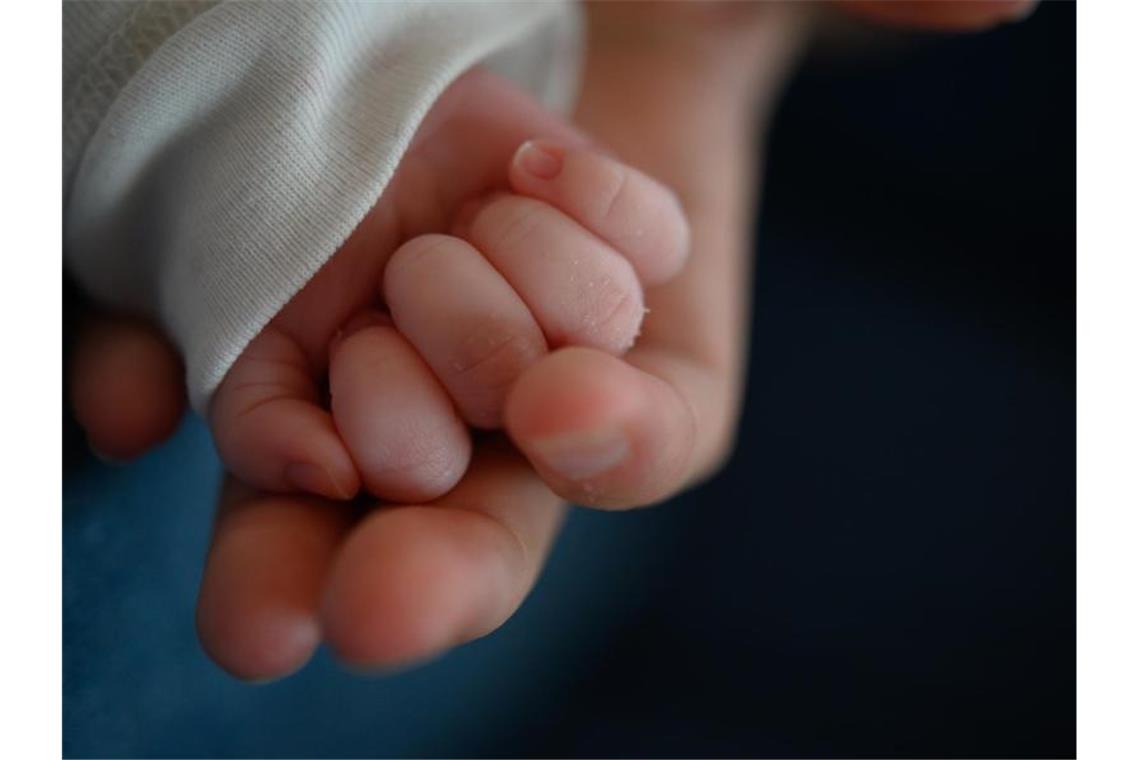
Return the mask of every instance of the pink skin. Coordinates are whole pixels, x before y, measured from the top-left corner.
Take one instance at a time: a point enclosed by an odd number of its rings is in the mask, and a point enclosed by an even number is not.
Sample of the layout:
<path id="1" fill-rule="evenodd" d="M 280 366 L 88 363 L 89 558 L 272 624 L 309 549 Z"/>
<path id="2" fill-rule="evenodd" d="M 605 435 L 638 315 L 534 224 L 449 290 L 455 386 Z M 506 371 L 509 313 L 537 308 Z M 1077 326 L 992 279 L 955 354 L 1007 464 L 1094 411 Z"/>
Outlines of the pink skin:
<path id="1" fill-rule="evenodd" d="M 412 343 L 450 395 L 463 418 L 472 426 L 489 429 L 500 427 L 505 393 L 524 369 L 548 352 L 546 338 L 523 300 L 483 255 L 461 239 L 440 235 L 424 235 L 400 248 L 390 261 L 384 279 L 385 297 L 401 333 Z"/>
<path id="2" fill-rule="evenodd" d="M 241 481 L 274 492 L 300 491 L 348 500 L 362 487 L 377 497 L 400 502 L 425 502 L 452 489 L 467 468 L 472 446 L 464 422 L 483 428 L 501 428 L 506 393 L 521 374 L 554 347 L 586 346 L 619 356 L 633 343 L 642 322 L 644 295 L 639 270 L 651 284 L 677 273 L 687 253 L 688 229 L 676 198 L 656 181 L 601 154 L 511 86 L 486 73 L 473 72 L 452 85 L 429 116 L 395 178 L 353 237 L 239 357 L 213 398 L 209 417 L 223 462 Z M 396 326 L 352 330 L 353 315 L 385 306 Z M 332 402 L 328 409 L 318 390 L 327 373 Z M 555 134 L 546 140 L 524 141 L 531 134 Z"/>
<path id="3" fill-rule="evenodd" d="M 102 316 L 92 320 L 81 329 L 70 365 L 70 396 L 78 423 L 87 433 L 90 446 L 100 457 L 110 460 L 126 460 L 136 456 L 172 434 L 186 406 L 182 382 L 183 370 L 178 356 L 154 327 L 136 320 L 110 316 Z"/>
<path id="4" fill-rule="evenodd" d="M 591 47 L 577 121 L 621 155 L 678 188 L 689 212 L 695 261 L 666 286 L 646 292 L 650 309 L 636 347 L 621 360 L 591 348 L 558 351 L 527 368 L 504 403 L 505 422 L 516 443 L 560 493 L 585 495 L 605 504 L 648 504 L 713 469 L 728 450 L 738 388 L 746 300 L 739 283 L 744 279 L 750 145 L 758 125 L 742 115 L 771 99 L 789 59 L 796 25 L 786 9 L 767 5 L 754 16 L 735 4 L 590 4 Z M 360 519 L 342 502 L 299 496 L 275 496 L 229 483 L 225 490 L 199 597 L 198 622 L 202 645 L 219 664 L 238 677 L 261 680 L 286 675 L 306 663 L 322 636 L 344 661 L 361 666 L 389 666 L 422 659 L 490 630 L 517 608 L 541 568 L 564 510 L 561 501 L 518 454 L 498 440 L 486 440 L 475 450 L 469 471 L 454 489 L 428 506 L 383 507 Z M 105 451 L 138 452 L 161 440 L 177 421 L 182 397 L 176 354 L 157 332 L 138 323 L 105 317 L 85 335 L 72 371 L 72 400 L 91 440 Z M 626 454 L 615 466 L 581 480 L 557 477 L 542 459 L 566 433 L 596 440 L 615 428 L 628 438 Z M 294 323 L 311 362 L 319 359 L 333 332 Z M 130 399 L 105 380 L 126 355 L 134 358 Z M 942 24 L 945 3 L 906 4 L 930 10 L 932 25 Z M 132 425 L 120 425 L 99 407 L 132 415 Z M 977 2 L 972 7 L 1008 10 L 1009 4 Z M 339 325 L 360 305 L 346 304 Z M 893 14 L 892 3 L 877 3 L 880 13 Z M 628 250 L 630 262 L 650 281 Z M 573 376 L 581 386 L 558 381 Z M 339 276 L 353 278 L 352 266 Z"/>
<path id="5" fill-rule="evenodd" d="M 359 328 L 337 343 L 330 362 L 329 379 L 333 415 L 340 435 L 363 474 L 364 484 L 372 494 L 381 493 L 388 499 L 413 503 L 427 500 L 451 489 L 466 470 L 472 447 L 467 429 L 429 368 L 404 337 L 391 326 L 376 322 Z"/>

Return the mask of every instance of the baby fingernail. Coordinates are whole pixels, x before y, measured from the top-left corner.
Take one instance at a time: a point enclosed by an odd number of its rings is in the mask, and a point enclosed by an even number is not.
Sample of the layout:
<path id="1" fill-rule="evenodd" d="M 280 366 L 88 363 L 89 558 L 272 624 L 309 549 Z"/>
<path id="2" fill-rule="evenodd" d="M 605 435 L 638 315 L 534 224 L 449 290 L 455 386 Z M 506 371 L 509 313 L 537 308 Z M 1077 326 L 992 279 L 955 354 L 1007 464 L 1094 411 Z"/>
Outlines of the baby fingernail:
<path id="1" fill-rule="evenodd" d="M 293 488 L 304 492 L 321 495 L 331 498 L 345 498 L 342 492 L 333 479 L 325 469 L 312 463 L 300 462 L 288 465 L 285 472 L 286 479 Z"/>
<path id="2" fill-rule="evenodd" d="M 555 178 L 562 169 L 563 160 L 562 151 L 554 147 L 535 141 L 528 141 L 519 148 L 515 158 L 521 169 L 539 179 L 548 180 Z"/>
<path id="3" fill-rule="evenodd" d="M 581 480 L 606 472 L 617 465 L 627 457 L 630 448 L 627 440 L 619 429 L 604 429 L 595 431 L 550 436 L 532 441 L 529 448 L 549 467 L 568 479 Z"/>

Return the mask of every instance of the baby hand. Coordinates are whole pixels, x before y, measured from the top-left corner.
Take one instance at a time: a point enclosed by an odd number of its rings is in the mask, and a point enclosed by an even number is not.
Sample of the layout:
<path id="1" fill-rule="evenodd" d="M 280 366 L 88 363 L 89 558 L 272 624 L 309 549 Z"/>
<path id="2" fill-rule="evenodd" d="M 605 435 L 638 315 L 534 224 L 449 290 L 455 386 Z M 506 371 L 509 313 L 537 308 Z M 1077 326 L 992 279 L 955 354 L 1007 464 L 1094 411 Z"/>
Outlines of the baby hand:
<path id="1" fill-rule="evenodd" d="M 300 490 L 337 498 L 351 498 L 361 486 L 382 499 L 406 502 L 427 501 L 448 491 L 464 473 L 471 455 L 470 427 L 501 428 L 509 392 L 522 372 L 552 349 L 580 345 L 619 355 L 634 343 L 644 313 L 642 288 L 665 281 L 680 269 L 688 248 L 688 228 L 674 195 L 649 177 L 599 152 L 504 82 L 479 72 L 458 81 L 437 105 L 383 197 L 349 241 L 238 358 L 213 399 L 210 416 L 221 457 L 236 476 L 257 487 L 278 491 Z M 570 450 L 561 452 L 564 475 L 586 478 L 605 469 L 617 452 L 577 456 Z M 555 135 L 552 139 L 523 140 L 535 134 Z"/>

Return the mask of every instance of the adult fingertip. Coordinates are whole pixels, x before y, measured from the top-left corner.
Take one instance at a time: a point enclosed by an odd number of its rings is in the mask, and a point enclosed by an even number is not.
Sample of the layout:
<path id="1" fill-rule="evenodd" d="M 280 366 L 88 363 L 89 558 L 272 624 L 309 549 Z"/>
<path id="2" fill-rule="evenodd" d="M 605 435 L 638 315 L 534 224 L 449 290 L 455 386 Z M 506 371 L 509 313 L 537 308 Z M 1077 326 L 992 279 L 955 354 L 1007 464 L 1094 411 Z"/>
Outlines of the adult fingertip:
<path id="1" fill-rule="evenodd" d="M 122 457 L 109 453 L 96 441 L 94 441 L 89 433 L 87 440 L 88 451 L 99 461 L 105 465 L 112 467 L 120 467 L 128 464 L 133 456 L 132 454 Z"/>
<path id="2" fill-rule="evenodd" d="M 628 437 L 619 425 L 610 425 L 599 428 L 531 438 L 526 444 L 529 453 L 541 461 L 543 465 L 569 480 L 579 481 L 598 476 L 619 466 L 629 457 L 631 449 Z"/>
<path id="3" fill-rule="evenodd" d="M 618 358 L 585 349 L 566 349 L 548 356 L 521 378 L 508 400 L 506 416 L 508 434 L 550 488 L 563 497 L 588 506 L 616 509 L 643 506 L 660 501 L 684 485 L 690 475 L 696 436 L 696 424 L 692 411 L 669 382 Z"/>
<path id="4" fill-rule="evenodd" d="M 627 467 L 636 453 L 628 425 L 638 417 L 643 404 L 637 371 L 618 359 L 590 349 L 568 348 L 550 354 L 522 376 L 508 398 L 505 415 L 506 427 L 511 438 L 553 490 L 568 499 L 597 506 L 609 501 L 604 484 L 608 476 Z"/>
<path id="5" fill-rule="evenodd" d="M 335 563 L 321 605 L 321 620 L 326 640 L 337 659 L 356 671 L 371 672 L 406 668 L 435 657 L 451 648 L 488 632 L 501 621 L 510 569 L 504 561 L 503 528 L 475 512 L 435 507 L 403 507 L 376 513 L 356 529 Z"/>
<path id="6" fill-rule="evenodd" d="M 110 322 L 85 331 L 77 346 L 70 371 L 70 397 L 76 420 L 85 433 L 92 451 L 103 461 L 121 463 L 134 458 L 168 438 L 180 423 L 185 402 L 180 362 L 170 347 L 154 332 L 133 322 Z"/>
<path id="7" fill-rule="evenodd" d="M 198 634 L 204 650 L 224 670 L 243 680 L 262 681 L 283 677 L 303 667 L 320 643 L 321 633 L 317 611 L 321 590 L 334 554 L 351 519 L 351 509 L 319 499 L 266 496 L 228 478 L 220 500 L 220 515 L 216 524 L 199 591 L 196 618 Z"/>
<path id="8" fill-rule="evenodd" d="M 307 616 L 277 612 L 257 614 L 235 618 L 208 608 L 200 608 L 198 619 L 199 638 L 205 651 L 218 666 L 234 677 L 247 682 L 261 684 L 279 680 L 300 670 L 311 658 L 320 642 L 320 631 L 316 621 Z M 232 621 L 239 619 L 241 624 L 233 626 Z"/>

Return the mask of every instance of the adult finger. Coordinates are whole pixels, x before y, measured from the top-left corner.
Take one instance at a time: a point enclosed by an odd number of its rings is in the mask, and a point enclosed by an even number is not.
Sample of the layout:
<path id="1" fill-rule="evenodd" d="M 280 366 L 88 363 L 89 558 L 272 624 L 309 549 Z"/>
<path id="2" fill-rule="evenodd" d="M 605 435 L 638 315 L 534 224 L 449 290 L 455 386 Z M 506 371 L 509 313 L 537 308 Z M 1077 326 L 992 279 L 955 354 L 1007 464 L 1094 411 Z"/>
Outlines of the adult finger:
<path id="1" fill-rule="evenodd" d="M 521 377 L 507 402 L 506 425 L 511 436 L 550 487 L 565 498 L 586 505 L 611 508 L 651 505 L 687 485 L 698 471 L 712 467 L 718 454 L 716 429 L 727 425 L 722 417 L 728 390 L 718 375 L 681 355 L 635 349 L 622 360 L 591 349 L 568 348 L 548 356 Z"/>
<path id="2" fill-rule="evenodd" d="M 109 316 L 92 316 L 81 329 L 72 357 L 69 381 L 69 392 L 76 419 L 85 432 L 93 449 L 102 456 L 118 460 L 130 459 L 166 439 L 177 426 L 186 404 L 181 363 L 175 350 L 158 330 L 139 320 Z"/>
<path id="3" fill-rule="evenodd" d="M 421 660 L 487 633 L 502 624 L 524 600 L 546 558 L 564 510 L 562 502 L 543 485 L 524 460 L 506 446 L 489 439 L 480 445 L 467 475 L 457 487 L 432 505 L 381 507 L 356 526 L 335 560 L 324 592 L 321 619 L 327 641 L 341 660 L 359 667 L 388 667 Z"/>
<path id="4" fill-rule="evenodd" d="M 282 496 L 258 493 L 229 478 L 221 495 L 219 512 L 200 588 L 197 609 L 197 629 L 203 648 L 221 667 L 237 677 L 251 681 L 280 678 L 300 668 L 309 659 L 321 639 L 317 612 L 323 583 L 337 546 L 351 523 L 352 506 L 298 495 Z"/>
<path id="5" fill-rule="evenodd" d="M 751 187 L 756 164 L 755 137 L 747 120 L 724 118 L 716 89 L 697 76 L 656 77 L 652 71 L 623 70 L 616 80 L 608 70 L 588 68 L 580 111 L 584 128 L 604 137 L 622 158 L 679 191 L 691 227 L 692 251 L 688 265 L 672 281 L 646 291 L 647 313 L 636 346 L 620 360 L 580 349 L 556 352 L 527 369 L 508 397 L 505 415 L 507 432 L 553 489 L 568 500 L 604 507 L 630 507 L 665 499 L 717 467 L 731 449 L 741 394 L 744 347 L 747 331 L 751 217 L 755 208 Z M 617 116 L 632 109 L 643 116 L 635 125 Z M 677 109 L 676 102 L 708 103 L 708 108 Z M 660 125 L 650 134 L 636 125 L 645 123 Z"/>

